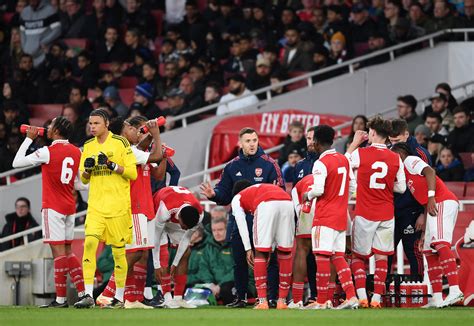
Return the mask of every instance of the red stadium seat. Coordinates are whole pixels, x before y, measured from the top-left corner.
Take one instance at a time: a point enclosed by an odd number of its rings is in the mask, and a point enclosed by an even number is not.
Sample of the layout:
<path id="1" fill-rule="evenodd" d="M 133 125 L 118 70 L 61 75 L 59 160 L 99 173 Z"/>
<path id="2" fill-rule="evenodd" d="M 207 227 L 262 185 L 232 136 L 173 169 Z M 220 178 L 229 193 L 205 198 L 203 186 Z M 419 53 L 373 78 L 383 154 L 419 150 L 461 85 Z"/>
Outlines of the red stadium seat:
<path id="1" fill-rule="evenodd" d="M 452 243 L 453 244 L 455 244 L 462 236 L 463 238 L 466 229 L 474 218 L 474 212 L 466 212 L 462 211 L 464 212 L 459 212 L 458 215 L 455 227 L 453 232 Z"/>
<path id="2" fill-rule="evenodd" d="M 466 182 L 465 197 L 469 197 L 474 198 L 474 182 Z"/>
<path id="3" fill-rule="evenodd" d="M 100 63 L 99 65 L 99 69 L 102 71 L 110 71 L 111 69 L 111 64 L 109 63 Z"/>
<path id="4" fill-rule="evenodd" d="M 307 79 L 303 79 L 303 80 L 298 81 L 290 84 L 286 86 L 286 88 L 288 91 L 292 91 L 298 89 L 303 88 L 308 86 L 308 82 Z M 289 79 L 290 79 L 303 75 L 308 73 L 306 72 L 292 72 L 290 73 L 289 74 Z"/>
<path id="5" fill-rule="evenodd" d="M 162 10 L 151 10 L 151 15 L 155 18 L 157 29 L 157 35 L 160 36 L 162 32 L 163 22 L 163 18 L 164 14 Z"/>
<path id="6" fill-rule="evenodd" d="M 465 182 L 445 182 L 446 186 L 460 199 L 464 198 L 465 194 L 465 190 L 466 186 Z"/>
<path id="7" fill-rule="evenodd" d="M 123 103 L 127 106 L 129 107 L 133 102 L 133 99 L 135 91 L 134 88 L 130 88 L 132 89 L 119 89 L 119 94 Z"/>
<path id="8" fill-rule="evenodd" d="M 130 76 L 124 76 L 119 79 L 118 84 L 119 88 L 122 89 L 135 88 L 135 87 L 138 83 L 138 82 L 137 78 Z"/>
<path id="9" fill-rule="evenodd" d="M 459 153 L 459 155 L 463 163 L 465 169 L 468 170 L 474 168 L 474 153 L 468 152 L 464 153 Z"/>
<path id="10" fill-rule="evenodd" d="M 54 118 L 62 114 L 63 105 L 59 104 L 39 104 L 37 105 L 30 105 L 28 106 L 30 114 L 30 124 L 37 126 L 43 126 L 45 122 Z"/>
<path id="11" fill-rule="evenodd" d="M 10 25 L 10 23 L 15 13 L 11 12 L 8 12 L 3 14 L 3 21 L 5 24 L 6 25 Z"/>
<path id="12" fill-rule="evenodd" d="M 70 39 L 64 39 L 63 42 L 70 48 L 81 51 L 82 50 L 88 49 L 89 45 L 89 41 L 88 39 L 72 38 Z"/>

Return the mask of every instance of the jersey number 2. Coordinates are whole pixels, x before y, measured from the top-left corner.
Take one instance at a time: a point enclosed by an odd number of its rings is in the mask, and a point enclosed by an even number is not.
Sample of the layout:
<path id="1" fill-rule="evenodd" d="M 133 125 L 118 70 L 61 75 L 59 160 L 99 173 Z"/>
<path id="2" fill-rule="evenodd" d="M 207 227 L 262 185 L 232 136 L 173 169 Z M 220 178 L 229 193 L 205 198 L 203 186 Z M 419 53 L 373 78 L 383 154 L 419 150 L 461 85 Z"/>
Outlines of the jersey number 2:
<path id="1" fill-rule="evenodd" d="M 63 160 L 62 164 L 61 173 L 61 182 L 64 184 L 69 184 L 73 176 L 73 171 L 70 167 L 74 165 L 74 161 L 73 158 L 69 157 L 67 157 Z"/>
<path id="2" fill-rule="evenodd" d="M 372 170 L 379 170 L 380 168 L 380 171 L 375 172 L 370 176 L 370 180 L 369 187 L 372 189 L 385 189 L 387 184 L 383 183 L 377 182 L 377 179 L 381 179 L 385 177 L 386 176 L 388 171 L 388 167 L 386 163 L 380 161 L 376 161 L 371 166 Z"/>

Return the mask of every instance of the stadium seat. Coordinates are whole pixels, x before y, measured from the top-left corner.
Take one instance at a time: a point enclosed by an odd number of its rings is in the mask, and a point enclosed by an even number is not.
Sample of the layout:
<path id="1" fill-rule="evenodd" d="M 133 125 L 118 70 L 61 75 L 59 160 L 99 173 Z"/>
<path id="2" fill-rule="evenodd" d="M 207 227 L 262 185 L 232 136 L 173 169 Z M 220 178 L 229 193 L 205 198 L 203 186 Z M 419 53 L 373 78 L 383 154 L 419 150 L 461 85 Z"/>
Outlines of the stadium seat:
<path id="1" fill-rule="evenodd" d="M 133 103 L 133 99 L 135 91 L 134 88 L 130 88 L 128 89 L 119 89 L 119 94 L 123 103 L 128 107 Z"/>
<path id="2" fill-rule="evenodd" d="M 459 155 L 463 163 L 465 170 L 473 169 L 474 167 L 474 154 L 470 152 L 465 152 L 467 153 L 459 153 Z"/>
<path id="3" fill-rule="evenodd" d="M 302 79 L 304 80 L 297 81 L 290 84 L 286 86 L 287 91 L 292 91 L 298 89 L 303 88 L 308 86 L 308 82 L 307 79 Z M 307 72 L 292 72 L 290 73 L 289 74 L 289 79 L 290 79 L 303 75 L 307 74 Z"/>
<path id="4" fill-rule="evenodd" d="M 465 193 L 465 197 L 469 199 L 474 199 L 474 182 L 466 182 L 465 187 L 466 185 Z"/>
<path id="5" fill-rule="evenodd" d="M 3 14 L 3 22 L 6 24 L 4 25 L 9 25 L 15 13 L 11 12 L 8 12 Z"/>
<path id="6" fill-rule="evenodd" d="M 121 77 L 118 82 L 118 85 L 120 89 L 124 89 L 135 88 L 135 87 L 138 83 L 138 79 L 132 76 L 123 76 L 125 77 Z"/>
<path id="7" fill-rule="evenodd" d="M 162 10 L 151 10 L 151 15 L 155 18 L 157 29 L 157 35 L 160 36 L 162 32 L 163 21 L 163 17 L 164 15 Z"/>
<path id="8" fill-rule="evenodd" d="M 37 126 L 43 126 L 45 122 L 54 118 L 62 114 L 63 105 L 59 104 L 39 104 L 37 105 L 30 105 L 28 106 L 30 114 L 30 124 Z"/>
<path id="9" fill-rule="evenodd" d="M 468 227 L 472 220 L 474 220 L 474 212 L 468 212 L 462 211 L 464 212 L 459 212 L 458 215 L 455 227 L 453 232 L 452 243 L 453 244 L 455 244 L 458 240 L 464 236 L 466 228 Z"/>
<path id="10" fill-rule="evenodd" d="M 465 182 L 445 182 L 445 183 L 450 190 L 460 199 L 464 198 L 465 194 L 465 190 L 466 186 Z"/>
<path id="11" fill-rule="evenodd" d="M 70 48 L 80 51 L 88 49 L 89 45 L 89 40 L 87 39 L 76 38 L 73 38 L 69 39 L 64 39 L 63 42 Z"/>
<path id="12" fill-rule="evenodd" d="M 110 71 L 111 69 L 111 64 L 109 63 L 100 63 L 99 65 L 99 69 L 102 71 Z"/>

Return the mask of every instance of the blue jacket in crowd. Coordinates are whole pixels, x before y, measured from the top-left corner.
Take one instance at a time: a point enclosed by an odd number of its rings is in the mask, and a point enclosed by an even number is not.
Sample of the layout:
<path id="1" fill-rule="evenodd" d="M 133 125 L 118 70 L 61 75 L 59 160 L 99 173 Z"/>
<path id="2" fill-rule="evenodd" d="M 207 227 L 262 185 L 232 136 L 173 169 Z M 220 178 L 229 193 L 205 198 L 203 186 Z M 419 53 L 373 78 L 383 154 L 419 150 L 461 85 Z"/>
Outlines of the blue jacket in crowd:
<path id="1" fill-rule="evenodd" d="M 315 161 L 320 157 L 317 153 L 309 152 L 309 150 L 306 154 L 306 157 L 298 162 L 297 163 L 294 169 L 294 173 L 295 173 L 293 181 L 293 185 L 294 185 L 306 176 L 312 173 L 313 166 Z"/>

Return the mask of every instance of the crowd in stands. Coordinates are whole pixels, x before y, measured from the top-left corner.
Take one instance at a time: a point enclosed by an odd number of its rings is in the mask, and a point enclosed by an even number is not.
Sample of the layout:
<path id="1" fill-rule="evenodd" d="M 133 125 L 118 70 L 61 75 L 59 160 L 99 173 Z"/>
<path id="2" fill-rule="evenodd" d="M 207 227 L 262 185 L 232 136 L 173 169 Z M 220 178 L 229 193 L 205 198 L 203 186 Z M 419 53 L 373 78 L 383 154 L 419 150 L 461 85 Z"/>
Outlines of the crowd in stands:
<path id="1" fill-rule="evenodd" d="M 0 7 L 3 19 L 0 25 L 0 58 L 2 65 L 0 80 L 2 85 L 0 127 L 0 150 L 3 157 L 9 158 L 21 142 L 17 126 L 28 122 L 31 114 L 29 106 L 35 104 L 60 104 L 63 114 L 73 121 L 75 128 L 72 143 L 80 145 L 89 137 L 85 121 L 94 107 L 106 108 L 112 115 L 129 116 L 142 114 L 150 118 L 185 114 L 206 106 L 234 99 L 241 99 L 188 119 L 188 123 L 216 114 L 224 114 L 255 103 L 267 95 L 247 96 L 251 91 L 272 85 L 304 72 L 317 70 L 346 61 L 351 58 L 376 51 L 441 29 L 457 27 L 474 27 L 474 1 L 424 0 L 420 1 L 376 0 L 370 2 L 333 0 L 271 1 L 254 0 L 244 1 L 223 0 L 166 2 L 153 0 L 56 0 L 4 1 Z M 361 67 L 390 60 L 388 54 L 362 61 Z M 313 77 L 315 82 L 343 73 L 347 69 L 340 69 Z M 287 92 L 287 87 L 276 87 L 271 90 L 273 96 Z M 0 163 L 0 172 L 10 169 L 7 158 Z M 166 124 L 166 129 L 181 127 L 181 122 Z"/>

